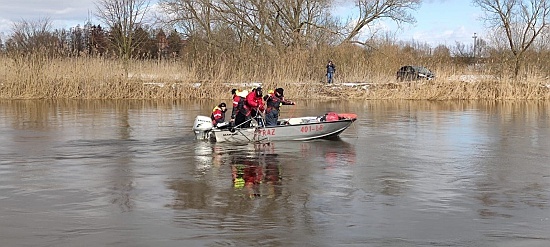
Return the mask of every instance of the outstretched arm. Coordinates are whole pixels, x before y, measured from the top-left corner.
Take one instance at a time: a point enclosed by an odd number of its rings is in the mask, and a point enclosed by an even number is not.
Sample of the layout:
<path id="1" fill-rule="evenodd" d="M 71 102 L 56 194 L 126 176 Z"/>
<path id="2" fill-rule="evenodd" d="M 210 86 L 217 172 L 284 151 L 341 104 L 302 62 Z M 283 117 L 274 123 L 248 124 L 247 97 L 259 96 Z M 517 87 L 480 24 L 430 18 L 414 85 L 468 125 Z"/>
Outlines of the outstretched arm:
<path id="1" fill-rule="evenodd" d="M 290 100 L 286 100 L 284 99 L 280 102 L 284 105 L 295 105 L 295 102 L 294 102 Z"/>

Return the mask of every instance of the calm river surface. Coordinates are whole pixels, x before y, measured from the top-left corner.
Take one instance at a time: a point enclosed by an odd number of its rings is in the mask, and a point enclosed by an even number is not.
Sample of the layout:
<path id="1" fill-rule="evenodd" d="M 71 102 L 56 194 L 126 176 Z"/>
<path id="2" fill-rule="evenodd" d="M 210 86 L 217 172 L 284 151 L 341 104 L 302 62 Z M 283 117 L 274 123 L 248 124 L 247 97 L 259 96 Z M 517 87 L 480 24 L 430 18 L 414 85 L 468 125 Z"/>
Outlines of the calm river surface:
<path id="1" fill-rule="evenodd" d="M 277 142 L 270 145 L 234 145 L 209 143 L 195 140 L 191 129 L 196 115 L 209 115 L 216 102 L 204 101 L 0 101 L 0 246 L 111 246 L 145 247 L 184 246 L 523 246 L 550 246 L 550 102 L 439 102 L 419 101 L 301 102 L 296 106 L 283 106 L 282 116 L 321 115 L 328 111 L 358 113 L 359 120 L 342 134 L 340 140 L 301 142 Z M 251 186 L 233 182 L 233 175 L 257 182 Z"/>

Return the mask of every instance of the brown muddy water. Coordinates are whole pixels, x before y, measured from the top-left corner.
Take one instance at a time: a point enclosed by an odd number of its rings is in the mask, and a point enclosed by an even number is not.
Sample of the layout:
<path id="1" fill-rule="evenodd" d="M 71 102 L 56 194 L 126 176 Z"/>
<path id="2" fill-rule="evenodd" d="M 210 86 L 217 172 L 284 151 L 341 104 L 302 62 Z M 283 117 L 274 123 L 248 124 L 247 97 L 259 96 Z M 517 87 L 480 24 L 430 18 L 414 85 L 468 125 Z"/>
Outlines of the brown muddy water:
<path id="1" fill-rule="evenodd" d="M 323 114 L 328 111 L 357 113 L 359 118 L 338 140 L 239 145 L 209 143 L 195 140 L 191 128 L 196 115 L 209 115 L 215 102 L 147 101 L 0 101 L 0 238 L 2 246 L 257 246 L 550 246 L 550 102 L 438 102 L 420 101 L 298 102 L 298 106 L 283 106 L 282 117 Z M 250 181 L 245 186 L 239 178 L 233 183 L 233 176 Z"/>

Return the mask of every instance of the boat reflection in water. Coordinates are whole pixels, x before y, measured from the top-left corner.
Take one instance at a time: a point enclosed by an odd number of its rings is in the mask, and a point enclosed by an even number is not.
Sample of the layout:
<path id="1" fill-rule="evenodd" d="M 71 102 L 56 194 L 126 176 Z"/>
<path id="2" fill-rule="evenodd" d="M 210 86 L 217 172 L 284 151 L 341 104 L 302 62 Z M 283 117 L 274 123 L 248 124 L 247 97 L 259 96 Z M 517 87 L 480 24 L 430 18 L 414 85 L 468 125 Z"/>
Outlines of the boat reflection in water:
<path id="1" fill-rule="evenodd" d="M 213 143 L 197 142 L 197 147 L 194 151 L 195 167 L 182 166 L 178 174 L 174 174 L 175 178 L 168 183 L 168 187 L 176 192 L 174 201 L 167 206 L 180 210 L 187 209 L 207 209 L 220 204 L 227 205 L 229 210 L 240 210 L 237 206 L 243 198 L 249 199 L 258 198 L 272 198 L 282 194 L 281 190 L 282 179 L 279 155 L 275 154 L 270 143 L 259 144 L 231 145 Z"/>
<path id="2" fill-rule="evenodd" d="M 266 150 L 266 152 L 276 152 L 283 155 L 298 156 L 302 159 L 310 161 L 314 161 L 314 165 L 326 168 L 357 164 L 355 146 L 346 141 L 340 139 L 332 140 L 325 140 L 321 139 L 319 140 L 315 140 L 304 142 L 273 142 Z"/>
<path id="3" fill-rule="evenodd" d="M 228 210 L 241 210 L 243 200 L 279 198 L 284 194 L 288 196 L 294 193 L 288 188 L 296 189 L 304 175 L 324 171 L 334 175 L 343 175 L 349 171 L 348 166 L 356 164 L 356 154 L 354 145 L 342 140 L 317 140 L 305 142 L 293 142 L 249 143 L 241 145 L 221 143 L 196 142 L 196 150 L 194 150 L 194 166 L 181 166 L 178 174 L 174 174 L 175 178 L 170 181 L 168 187 L 176 192 L 173 203 L 169 205 L 176 209 L 206 209 L 211 208 L 215 205 L 226 205 Z M 324 183 L 331 183 L 331 179 L 326 179 Z M 254 203 L 249 206 L 254 208 Z"/>
<path id="4" fill-rule="evenodd" d="M 267 154 L 256 157 L 251 157 L 235 156 L 232 162 L 231 167 L 232 178 L 233 186 L 236 191 L 241 191 L 242 194 L 251 198 L 263 196 L 274 197 L 281 194 L 280 187 L 282 179 L 280 169 L 280 165 L 276 154 Z"/>
<path id="5" fill-rule="evenodd" d="M 277 196 L 281 194 L 281 188 L 289 185 L 283 185 L 283 175 L 282 170 L 287 171 L 286 175 L 292 179 L 296 172 L 314 170 L 321 168 L 332 173 L 335 172 L 342 172 L 340 168 L 356 164 L 356 153 L 353 145 L 345 141 L 339 140 L 316 140 L 307 142 L 273 142 L 265 144 L 252 144 L 247 146 L 254 152 L 232 153 L 230 156 L 233 187 L 238 191 L 241 190 L 250 197 L 267 196 Z M 350 169 L 344 169 L 345 172 Z"/>

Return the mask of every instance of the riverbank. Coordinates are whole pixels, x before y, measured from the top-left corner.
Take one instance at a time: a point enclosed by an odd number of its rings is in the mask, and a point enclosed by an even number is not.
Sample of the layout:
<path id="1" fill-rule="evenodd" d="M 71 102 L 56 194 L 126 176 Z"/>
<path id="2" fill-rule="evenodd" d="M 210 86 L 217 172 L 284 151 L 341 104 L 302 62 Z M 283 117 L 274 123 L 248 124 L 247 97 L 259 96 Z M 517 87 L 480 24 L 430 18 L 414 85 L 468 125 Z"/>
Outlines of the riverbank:
<path id="1" fill-rule="evenodd" d="M 370 100 L 391 99 L 412 100 L 550 100 L 550 84 L 538 83 L 499 83 L 487 81 L 473 82 L 455 81 L 443 82 L 439 81 L 395 82 L 352 82 L 330 84 L 314 83 L 284 83 L 276 85 L 267 85 L 260 83 L 226 83 L 206 82 L 186 83 L 176 82 L 170 83 L 127 80 L 95 83 L 83 82 L 73 82 L 29 83 L 25 85 L 18 85 L 7 82 L 0 83 L 0 99 L 227 99 L 230 95 L 230 89 L 235 88 L 243 90 L 249 90 L 260 85 L 265 88 L 284 87 L 286 98 L 300 99 L 355 100 L 359 99 Z"/>
<path id="2" fill-rule="evenodd" d="M 371 74 L 364 74 L 364 70 L 347 71 L 343 69 L 337 74 L 334 84 L 326 84 L 322 68 L 306 76 L 293 76 L 291 68 L 287 68 L 289 73 L 282 71 L 269 71 L 251 76 L 220 71 L 203 75 L 191 64 L 186 66 L 180 62 L 137 61 L 132 63 L 128 70 L 128 74 L 123 74 L 120 63 L 115 60 L 85 58 L 42 60 L 26 60 L 8 59 L 4 57 L 0 59 L 0 99 L 228 99 L 232 88 L 249 90 L 260 85 L 268 90 L 283 86 L 287 98 L 294 99 L 368 100 L 387 99 L 420 100 L 550 100 L 550 79 L 532 76 L 519 80 L 504 79 L 457 69 L 446 71 L 442 69 L 436 70 L 437 78 L 429 81 L 397 82 L 393 72 L 379 72 Z M 203 76 L 211 79 L 203 80 Z"/>

